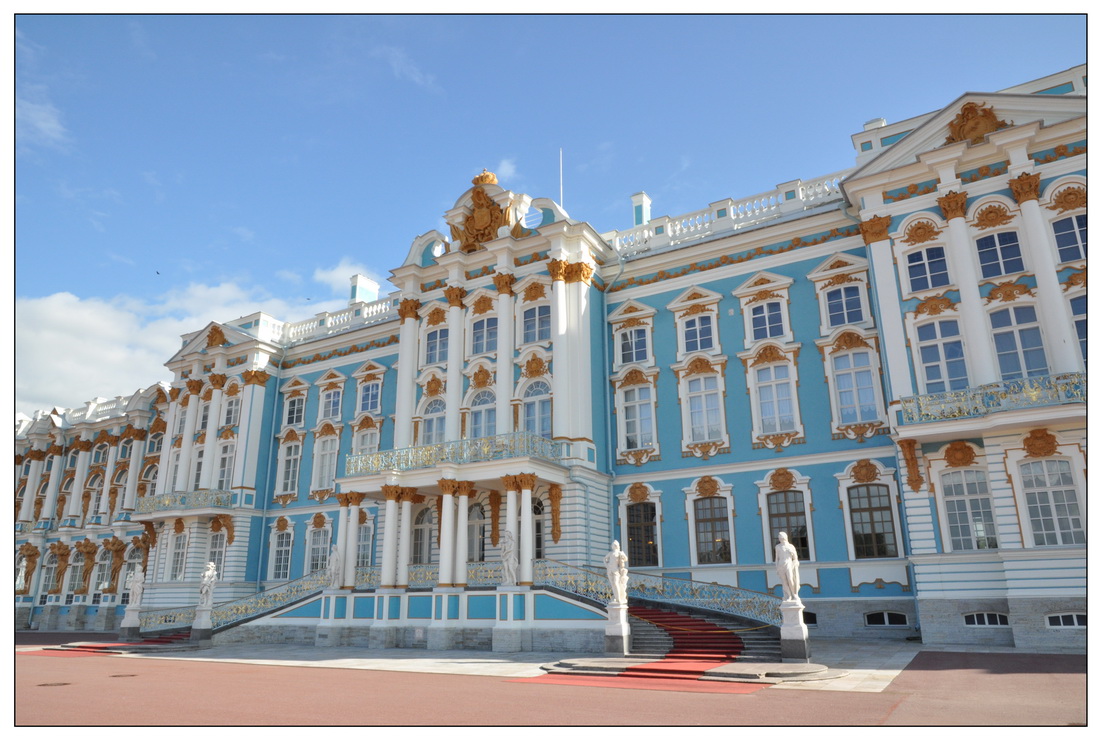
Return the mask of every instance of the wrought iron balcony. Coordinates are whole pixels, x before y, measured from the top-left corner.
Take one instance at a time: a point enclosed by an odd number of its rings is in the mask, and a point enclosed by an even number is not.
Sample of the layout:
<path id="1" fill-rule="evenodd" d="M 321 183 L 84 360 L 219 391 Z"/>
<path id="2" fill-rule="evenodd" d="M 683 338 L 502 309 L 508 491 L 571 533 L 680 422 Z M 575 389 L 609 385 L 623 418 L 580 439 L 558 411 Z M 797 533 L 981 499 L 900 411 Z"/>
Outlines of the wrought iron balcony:
<path id="1" fill-rule="evenodd" d="M 218 507 L 234 507 L 236 494 L 232 491 L 220 490 L 201 490 L 197 491 L 169 493 L 157 496 L 138 498 L 135 507 L 135 513 L 148 513 L 177 510 L 194 510 Z"/>
<path id="2" fill-rule="evenodd" d="M 465 464 L 520 457 L 532 457 L 554 462 L 563 458 L 562 444 L 528 432 L 516 432 L 500 435 L 405 448 L 347 457 L 345 473 L 349 476 L 428 468 L 443 464 Z"/>
<path id="3" fill-rule="evenodd" d="M 999 412 L 1046 406 L 1086 402 L 1086 373 L 1065 373 L 1056 375 L 1035 377 L 995 383 L 954 391 L 907 397 L 900 400 L 904 424 L 912 424 L 979 417 Z"/>

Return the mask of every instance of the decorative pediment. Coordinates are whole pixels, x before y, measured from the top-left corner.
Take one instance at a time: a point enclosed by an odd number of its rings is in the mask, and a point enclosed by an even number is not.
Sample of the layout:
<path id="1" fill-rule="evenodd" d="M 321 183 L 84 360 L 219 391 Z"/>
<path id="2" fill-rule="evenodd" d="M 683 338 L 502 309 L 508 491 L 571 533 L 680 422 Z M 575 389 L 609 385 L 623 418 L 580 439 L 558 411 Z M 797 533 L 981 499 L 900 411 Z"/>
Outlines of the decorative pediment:
<path id="1" fill-rule="evenodd" d="M 615 330 L 632 326 L 648 326 L 657 312 L 655 308 L 633 300 L 630 300 L 622 304 L 609 314 L 608 322 L 612 324 Z"/>
<path id="2" fill-rule="evenodd" d="M 280 392 L 291 398 L 308 393 L 310 387 L 309 383 L 298 377 L 294 377 L 283 384 L 280 388 Z"/>
<path id="3" fill-rule="evenodd" d="M 866 272 L 868 264 L 865 258 L 845 253 L 839 253 L 829 257 L 807 274 L 808 279 L 816 283 L 816 288 L 824 287 L 817 284 L 835 285 L 858 280 L 857 275 Z"/>
<path id="4" fill-rule="evenodd" d="M 784 292 L 795 282 L 793 278 L 763 271 L 756 274 L 743 283 L 731 293 L 736 297 L 743 300 L 748 299 L 748 303 L 773 297 L 771 294 L 781 295 L 777 292 Z"/>
<path id="5" fill-rule="evenodd" d="M 191 355 L 234 345 L 244 342 L 255 342 L 255 338 L 232 326 L 212 322 L 197 332 L 184 335 L 185 340 L 181 349 L 173 355 L 168 364 Z"/>
<path id="6" fill-rule="evenodd" d="M 382 380 L 383 377 L 388 368 L 374 361 L 368 361 L 358 368 L 358 369 L 350 375 L 359 382 L 363 383 Z"/>
<path id="7" fill-rule="evenodd" d="M 702 313 L 706 311 L 717 311 L 717 305 L 722 298 L 722 294 L 706 289 L 698 287 L 692 287 L 683 292 L 665 307 L 669 310 L 677 314 L 679 318 L 697 313 Z"/>

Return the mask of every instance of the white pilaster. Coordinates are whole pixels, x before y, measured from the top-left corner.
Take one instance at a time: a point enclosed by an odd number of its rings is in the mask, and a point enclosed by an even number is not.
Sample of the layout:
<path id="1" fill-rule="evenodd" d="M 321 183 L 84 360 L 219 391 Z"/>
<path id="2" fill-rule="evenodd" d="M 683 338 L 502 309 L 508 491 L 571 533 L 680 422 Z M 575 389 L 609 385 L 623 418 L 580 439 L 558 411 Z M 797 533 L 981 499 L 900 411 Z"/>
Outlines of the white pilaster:
<path id="1" fill-rule="evenodd" d="M 399 547 L 397 563 L 396 588 L 408 588 L 408 577 L 412 538 L 411 527 L 411 517 L 412 501 L 410 496 L 403 492 L 401 498 Z"/>
<path id="2" fill-rule="evenodd" d="M 266 399 L 266 384 L 270 377 L 266 372 L 257 370 L 245 374 L 244 385 L 240 392 L 242 396 L 238 427 L 238 434 L 234 453 L 235 457 L 231 488 L 238 491 L 244 490 L 255 491 L 257 470 L 261 443 L 261 431 L 264 419 L 264 414 L 268 403 Z M 273 429 L 279 429 L 278 421 L 273 421 Z"/>
<path id="3" fill-rule="evenodd" d="M 513 421 L 511 411 L 511 400 L 514 392 L 513 375 L 514 349 L 514 307 L 513 296 L 509 287 L 509 292 L 499 292 L 497 299 L 498 333 L 498 341 L 496 367 L 496 426 L 497 434 L 506 434 L 513 431 Z"/>
<path id="4" fill-rule="evenodd" d="M 60 484 L 63 473 L 63 456 L 59 455 L 52 455 L 53 461 L 49 476 L 45 502 L 43 507 L 42 512 L 44 518 L 53 518 L 56 507 Z"/>
<path id="5" fill-rule="evenodd" d="M 132 442 L 130 461 L 128 469 L 121 511 L 133 511 L 135 504 L 137 487 L 144 464 L 144 456 L 146 445 L 146 439 L 134 438 Z M 78 479 L 79 477 L 80 460 L 78 455 Z M 74 490 L 76 485 L 74 482 Z"/>
<path id="6" fill-rule="evenodd" d="M 396 567 L 399 531 L 398 510 L 398 499 L 400 487 L 387 485 L 382 488 L 386 498 L 383 526 L 383 547 L 380 580 L 380 587 L 394 587 L 396 583 Z"/>
<path id="7" fill-rule="evenodd" d="M 465 356 L 463 308 L 460 301 L 455 301 L 449 306 L 447 323 L 448 329 L 448 344 L 445 399 L 446 403 L 445 430 L 445 440 L 451 441 L 461 439 L 461 417 L 460 410 L 463 392 L 463 369 Z"/>
<path id="8" fill-rule="evenodd" d="M 452 584 L 457 587 L 465 587 L 467 582 L 468 546 L 468 522 L 469 498 L 468 493 L 472 488 L 471 482 L 459 482 L 459 494 L 457 500 L 457 516 L 455 526 L 456 536 L 455 540 L 453 573 Z"/>
<path id="9" fill-rule="evenodd" d="M 212 388 L 211 398 L 209 405 L 207 424 L 204 430 L 205 434 L 203 459 L 204 463 L 200 475 L 200 489 L 211 489 L 214 473 L 217 468 L 217 447 L 219 442 L 218 433 L 222 412 L 223 390 L 219 384 Z M 222 384 L 226 380 L 223 375 Z"/>
<path id="10" fill-rule="evenodd" d="M 552 290 L 551 331 L 553 372 L 551 377 L 552 397 L 552 433 L 554 437 L 570 436 L 569 431 L 573 426 L 570 417 L 571 405 L 568 400 L 571 393 L 569 386 L 569 367 L 573 360 L 569 339 L 567 335 L 569 326 L 568 315 L 567 286 L 563 278 L 564 266 L 558 271 L 552 271 Z"/>
<path id="11" fill-rule="evenodd" d="M 454 585 L 455 527 L 455 498 L 452 492 L 445 490 L 439 501 L 440 505 L 439 521 L 440 533 L 440 545 L 438 586 L 449 587 Z M 451 482 L 452 486 L 458 482 Z"/>
<path id="12" fill-rule="evenodd" d="M 30 522 L 34 511 L 34 503 L 38 489 L 41 483 L 41 477 L 44 466 L 44 461 L 32 458 L 29 470 L 26 488 L 22 505 L 20 512 L 20 522 Z"/>
<path id="13" fill-rule="evenodd" d="M 913 395 L 914 391 L 909 372 L 910 362 L 906 347 L 906 337 L 902 318 L 899 308 L 899 296 L 890 239 L 886 238 L 867 244 L 867 250 L 871 263 L 878 303 L 883 310 L 879 313 L 880 336 L 890 373 L 891 397 L 888 402 Z"/>
<path id="14" fill-rule="evenodd" d="M 89 515 L 107 515 L 110 507 L 109 498 L 115 467 L 117 462 L 118 448 L 118 442 L 108 447 L 108 457 L 105 468 L 104 479 L 99 500 L 99 508 L 97 512 L 90 512 Z"/>
<path id="15" fill-rule="evenodd" d="M 171 472 L 171 463 L 173 451 L 173 440 L 178 421 L 178 416 L 181 412 L 178 401 L 172 400 L 169 404 L 165 417 L 166 427 L 162 437 L 162 447 L 158 466 L 157 491 L 162 494 L 174 491 L 175 481 L 167 480 Z"/>
<path id="16" fill-rule="evenodd" d="M 185 492 L 191 489 L 188 481 L 191 470 L 192 457 L 194 448 L 194 438 L 199 408 L 201 401 L 198 393 L 190 395 L 186 409 L 184 428 L 180 448 L 180 454 L 178 471 L 174 483 L 174 492 Z"/>
<path id="17" fill-rule="evenodd" d="M 532 507 L 532 489 L 535 478 L 534 474 L 523 474 L 519 477 L 522 481 L 522 485 L 520 501 L 520 525 L 518 582 L 520 586 L 530 586 L 533 582 L 533 547 L 534 529 Z"/>
<path id="18" fill-rule="evenodd" d="M 962 333 L 966 349 L 966 359 L 970 385 L 975 386 L 998 381 L 997 365 L 989 327 L 978 286 L 979 278 L 975 262 L 975 252 L 969 227 L 963 214 L 948 220 L 948 242 L 946 250 L 951 278 L 959 290 L 960 298 L 959 314 Z"/>
<path id="19" fill-rule="evenodd" d="M 360 518 L 362 494 L 350 494 L 348 512 L 348 537 L 344 562 L 344 586 L 354 587 L 356 579 L 356 570 L 359 550 L 358 545 L 359 541 L 358 537 L 360 525 Z"/>
<path id="20" fill-rule="evenodd" d="M 394 449 L 400 449 L 412 446 L 412 419 L 415 408 L 415 379 L 418 373 L 419 359 L 419 322 L 415 308 L 405 309 L 407 307 L 419 306 L 419 302 L 408 298 L 402 305 L 403 318 L 399 332 L 399 356 L 397 366 L 397 382 L 394 423 Z"/>

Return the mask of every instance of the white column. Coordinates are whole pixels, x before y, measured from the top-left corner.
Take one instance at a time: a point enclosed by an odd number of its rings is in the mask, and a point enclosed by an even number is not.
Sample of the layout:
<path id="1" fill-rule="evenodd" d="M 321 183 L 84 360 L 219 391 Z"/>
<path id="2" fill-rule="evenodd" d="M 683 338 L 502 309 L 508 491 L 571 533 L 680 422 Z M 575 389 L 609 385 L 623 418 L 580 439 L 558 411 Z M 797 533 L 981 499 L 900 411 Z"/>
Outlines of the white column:
<path id="1" fill-rule="evenodd" d="M 135 505 L 137 487 L 144 464 L 144 456 L 146 445 L 146 437 L 139 438 L 135 437 L 132 443 L 130 461 L 128 469 L 121 511 L 132 512 Z M 78 456 L 78 479 L 80 462 Z"/>
<path id="2" fill-rule="evenodd" d="M 1039 299 L 1037 303 L 1038 317 L 1045 336 L 1045 347 L 1048 352 L 1049 369 L 1052 374 L 1075 372 L 1081 372 L 1085 370 L 1080 354 L 1072 316 L 1057 275 L 1058 254 L 1051 228 L 1041 212 L 1036 198 L 1029 198 L 1019 203 L 1025 234 L 1021 242 L 1026 258 L 1026 265 L 1031 267 L 1036 280 Z"/>
<path id="3" fill-rule="evenodd" d="M 49 475 L 46 497 L 42 512 L 44 518 L 53 518 L 56 507 L 60 485 L 60 481 L 63 474 L 63 456 L 56 453 L 53 456 L 53 463 Z M 60 450 L 60 446 L 51 446 L 50 450 Z"/>
<path id="4" fill-rule="evenodd" d="M 553 372 L 551 377 L 552 395 L 552 435 L 556 438 L 569 435 L 572 424 L 570 418 L 570 405 L 568 399 L 571 393 L 568 385 L 570 364 L 573 360 L 568 336 L 568 313 L 567 288 L 564 279 L 566 263 L 559 261 L 550 261 L 559 263 L 557 270 L 552 266 L 551 274 L 553 279 L 552 287 L 551 330 Z"/>
<path id="5" fill-rule="evenodd" d="M 41 476 L 44 466 L 44 460 L 38 458 L 37 454 L 44 451 L 33 449 L 28 452 L 28 456 L 34 455 L 31 460 L 23 503 L 20 512 L 19 518 L 21 522 L 30 522 L 34 511 L 34 503 L 41 480 Z M 40 558 L 40 563 L 45 557 L 44 553 Z"/>
<path id="6" fill-rule="evenodd" d="M 592 266 L 586 263 L 579 263 L 577 267 L 579 275 L 577 281 L 567 284 L 571 293 L 571 313 L 570 318 L 573 346 L 578 353 L 575 357 L 584 358 L 591 344 L 590 286 Z M 593 362 L 575 362 L 570 365 L 575 377 L 570 386 L 573 390 L 574 408 L 572 437 L 583 438 L 593 440 L 592 420 L 595 416 L 590 412 L 593 408 L 592 393 L 592 374 Z"/>
<path id="7" fill-rule="evenodd" d="M 71 490 L 73 494 L 72 499 L 79 500 L 85 487 L 90 457 L 90 451 L 86 449 L 81 449 L 78 453 L 77 463 L 74 475 L 74 482 Z M 74 506 L 71 501 L 68 506 Z M 79 507 L 74 511 L 79 512 Z"/>
<path id="8" fill-rule="evenodd" d="M 458 587 L 465 587 L 467 582 L 468 544 L 468 522 L 469 496 L 473 491 L 473 482 L 465 481 L 460 481 L 458 487 L 457 516 L 455 526 L 456 536 L 455 541 L 453 574 L 452 583 Z"/>
<path id="9" fill-rule="evenodd" d="M 189 381 L 188 386 L 189 390 L 194 389 L 195 392 L 190 394 L 185 414 L 185 420 L 180 449 L 179 466 L 174 484 L 174 491 L 181 492 L 190 491 L 189 477 L 194 447 L 194 437 L 201 400 L 198 393 L 201 382 Z"/>
<path id="10" fill-rule="evenodd" d="M 380 581 L 380 587 L 394 587 L 396 583 L 396 566 L 399 531 L 398 510 L 398 499 L 400 495 L 400 487 L 393 485 L 384 485 L 382 489 L 386 499 L 385 508 L 383 540 L 383 548 Z"/>
<path id="11" fill-rule="evenodd" d="M 440 486 L 443 493 L 439 500 L 439 516 L 440 538 L 438 586 L 445 587 L 453 586 L 454 582 L 453 570 L 455 542 L 455 499 L 454 495 L 457 489 L 457 482 L 453 480 L 440 480 Z"/>
<path id="12" fill-rule="evenodd" d="M 223 387 L 226 379 L 224 375 L 213 374 L 209 377 L 213 387 L 209 404 L 208 418 L 205 433 L 203 460 L 204 464 L 200 474 L 200 489 L 210 489 L 217 466 L 217 460 L 218 432 L 222 413 Z"/>
<path id="13" fill-rule="evenodd" d="M 244 386 L 240 392 L 242 396 L 231 489 L 255 491 L 260 447 L 262 443 L 261 432 L 265 411 L 269 403 L 266 399 L 266 384 L 270 378 L 269 374 L 261 370 L 252 370 L 243 372 Z M 278 420 L 273 420 L 273 429 L 278 430 L 280 426 Z"/>
<path id="14" fill-rule="evenodd" d="M 519 485 L 515 476 L 506 476 L 502 478 L 506 492 L 505 507 L 505 531 L 511 534 L 514 544 L 518 544 L 517 511 L 517 496 Z"/>
<path id="15" fill-rule="evenodd" d="M 349 510 L 346 495 L 337 494 L 340 504 L 336 518 L 338 525 L 336 546 L 338 563 L 336 567 L 342 576 L 340 586 L 345 586 L 346 580 L 350 538 L 351 522 L 349 516 Z"/>
<path id="16" fill-rule="evenodd" d="M 516 477 L 521 487 L 520 508 L 520 526 L 518 584 L 522 586 L 531 586 L 533 581 L 533 545 L 534 531 L 532 507 L 532 490 L 535 484 L 536 476 L 532 474 L 521 474 Z"/>
<path id="17" fill-rule="evenodd" d="M 108 459 L 106 464 L 103 484 L 100 499 L 100 505 L 97 512 L 90 512 L 89 515 L 106 515 L 109 510 L 109 496 L 118 453 L 118 439 L 115 438 L 114 443 L 109 446 L 108 451 Z"/>
<path id="18" fill-rule="evenodd" d="M 349 504 L 347 549 L 344 561 L 345 568 L 344 575 L 344 585 L 354 587 L 356 580 L 356 572 L 359 549 L 358 545 L 359 541 L 358 537 L 360 521 L 361 504 L 364 494 L 356 492 L 347 493 Z"/>
<path id="19" fill-rule="evenodd" d="M 158 468 L 157 489 L 161 494 L 174 491 L 175 481 L 168 480 L 171 470 L 171 463 L 173 452 L 173 442 L 175 431 L 177 427 L 179 414 L 184 413 L 180 410 L 178 399 L 170 401 L 165 419 L 166 423 L 166 428 L 162 436 L 162 445 Z M 180 388 L 173 391 L 180 392 Z"/>
<path id="20" fill-rule="evenodd" d="M 514 333 L 514 304 L 511 289 L 513 275 L 506 274 L 508 278 L 500 282 L 507 291 L 500 288 L 497 300 L 498 338 L 496 369 L 496 426 L 497 434 L 505 434 L 513 431 L 513 420 L 511 410 L 511 400 L 514 392 L 513 375 L 514 352 L 516 345 Z"/>
<path id="21" fill-rule="evenodd" d="M 421 303 L 415 299 L 406 299 L 401 302 L 399 313 L 402 319 L 399 332 L 399 351 L 395 408 L 394 449 L 409 448 L 412 444 L 412 419 L 415 408 L 415 380 L 418 373 L 419 359 L 419 318 L 417 312 Z"/>
<path id="22" fill-rule="evenodd" d="M 411 543 L 412 539 L 411 528 L 411 519 L 412 497 L 409 488 L 404 487 L 401 496 L 400 519 L 400 532 L 397 564 L 396 587 L 401 588 L 408 588 L 408 581 L 409 563 L 411 555 Z"/>
<path id="23" fill-rule="evenodd" d="M 962 203 L 950 205 L 946 197 L 937 200 L 948 219 L 948 239 L 945 251 L 952 281 L 959 288 L 960 304 L 958 311 L 964 343 L 967 350 L 966 355 L 969 384 L 975 386 L 998 381 L 998 368 L 986 311 L 979 293 L 979 274 L 976 265 L 977 258 Z"/>
<path id="24" fill-rule="evenodd" d="M 449 441 L 461 439 L 461 418 L 460 409 L 463 393 L 463 369 L 465 357 L 464 324 L 464 308 L 462 302 L 465 291 L 461 287 L 453 286 L 445 290 L 449 303 L 447 322 L 448 334 L 448 345 L 445 400 L 446 404 L 445 429 L 445 440 Z"/>

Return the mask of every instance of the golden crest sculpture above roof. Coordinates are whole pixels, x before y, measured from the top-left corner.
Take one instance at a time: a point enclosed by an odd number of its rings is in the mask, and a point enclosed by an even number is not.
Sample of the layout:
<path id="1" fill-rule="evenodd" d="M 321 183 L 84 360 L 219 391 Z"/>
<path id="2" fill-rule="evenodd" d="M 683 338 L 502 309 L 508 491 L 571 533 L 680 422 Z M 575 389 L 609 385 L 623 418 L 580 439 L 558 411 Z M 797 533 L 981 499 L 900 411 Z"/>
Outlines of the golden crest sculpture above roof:
<path id="1" fill-rule="evenodd" d="M 955 118 L 948 125 L 950 135 L 945 139 L 945 144 L 968 140 L 971 144 L 979 144 L 986 135 L 998 130 L 1009 127 L 1011 123 L 998 119 L 992 107 L 985 107 L 978 103 L 972 101 L 964 104 Z"/>
<path id="2" fill-rule="evenodd" d="M 480 249 L 483 243 L 497 238 L 499 227 L 511 225 L 509 209 L 504 210 L 487 194 L 482 186 L 497 184 L 496 174 L 484 170 L 481 174 L 471 180 L 475 187 L 471 193 L 472 204 L 470 213 L 464 218 L 461 226 L 451 225 L 452 241 L 458 243 L 462 251 L 469 253 Z"/>

